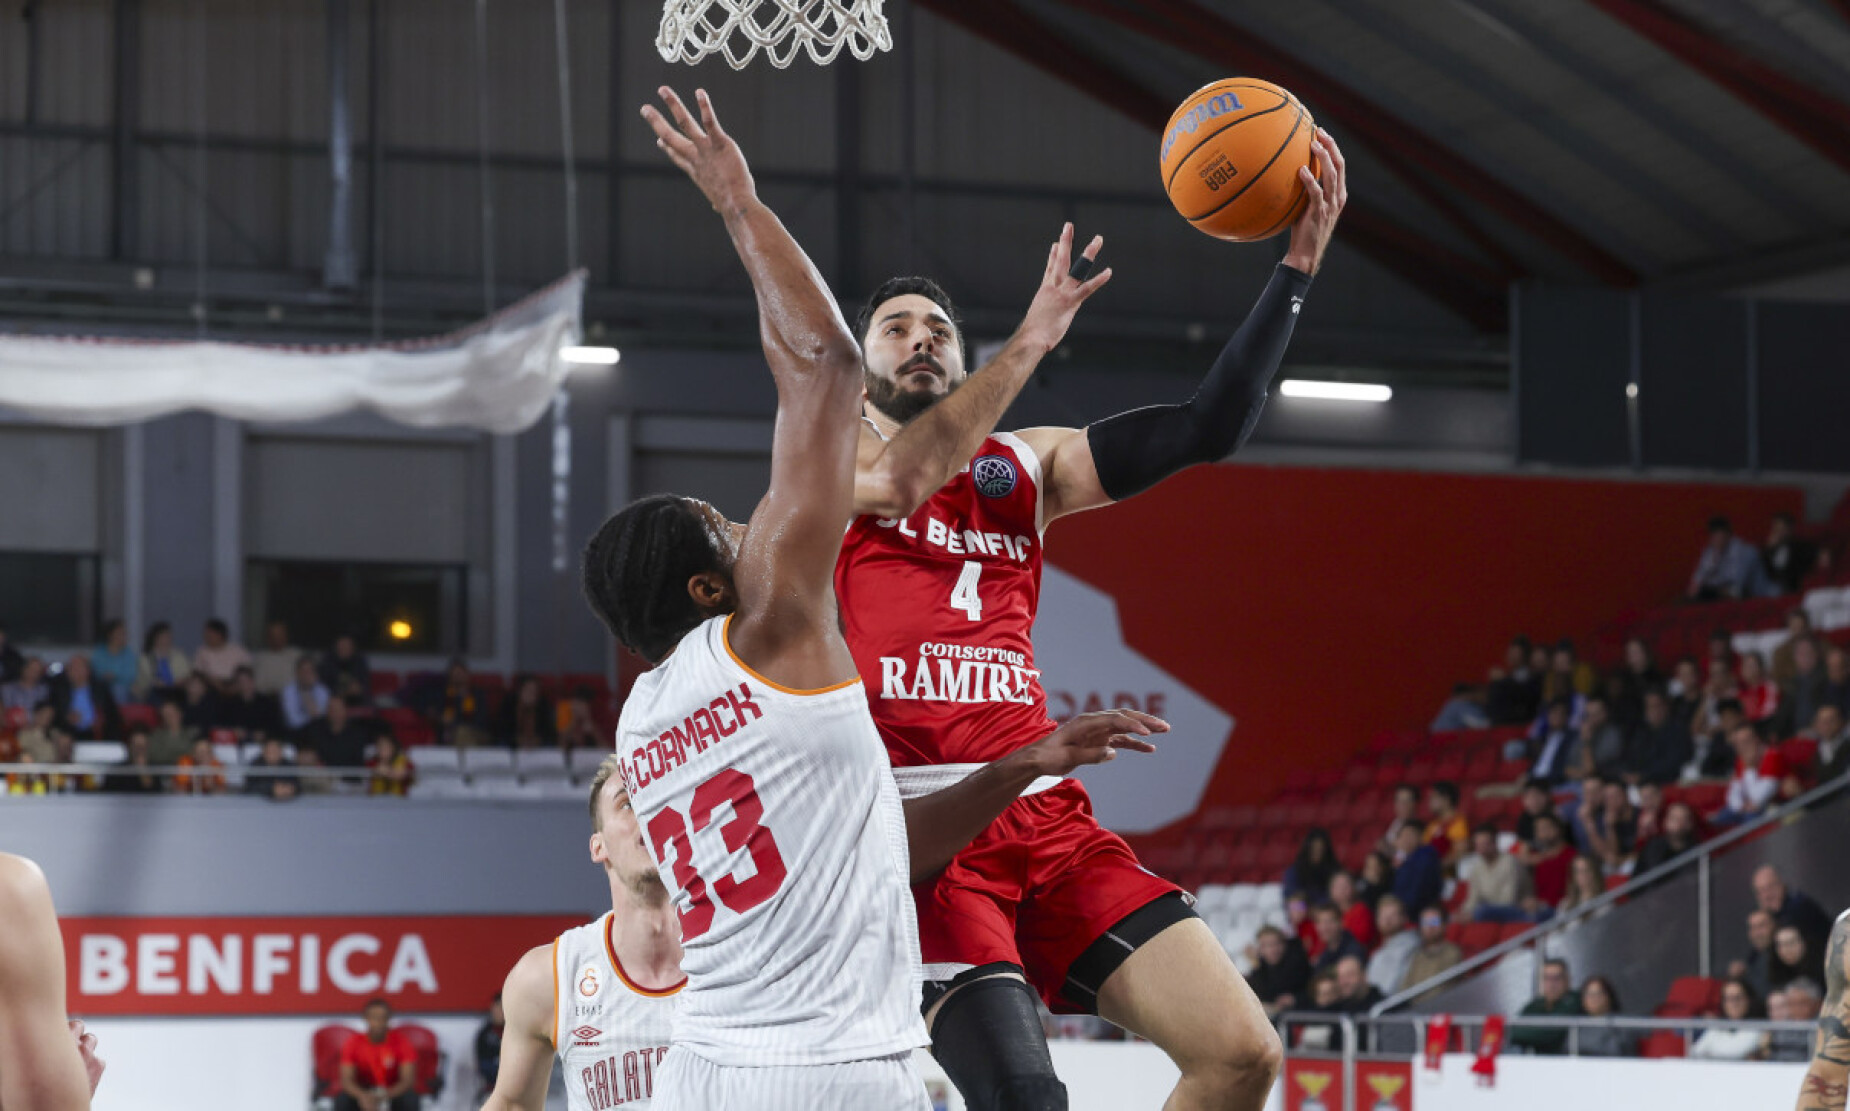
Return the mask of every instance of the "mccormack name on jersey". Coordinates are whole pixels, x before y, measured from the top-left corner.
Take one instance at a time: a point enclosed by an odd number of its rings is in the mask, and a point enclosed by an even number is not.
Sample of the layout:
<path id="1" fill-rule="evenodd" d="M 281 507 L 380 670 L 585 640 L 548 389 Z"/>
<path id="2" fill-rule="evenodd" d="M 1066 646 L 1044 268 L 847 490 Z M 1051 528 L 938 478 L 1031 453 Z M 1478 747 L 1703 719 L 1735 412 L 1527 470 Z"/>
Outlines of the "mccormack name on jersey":
<path id="1" fill-rule="evenodd" d="M 966 703 L 1006 702 L 1034 706 L 1040 697 L 1035 681 L 1040 674 L 1023 652 L 1001 647 L 926 642 L 914 658 L 881 656 L 881 699 Z"/>
<path id="2" fill-rule="evenodd" d="M 632 795 L 687 763 L 690 759 L 735 734 L 749 723 L 764 716 L 748 683 L 740 683 L 736 688 L 725 691 L 651 740 L 633 749 L 622 761 L 621 770 L 626 790 Z"/>

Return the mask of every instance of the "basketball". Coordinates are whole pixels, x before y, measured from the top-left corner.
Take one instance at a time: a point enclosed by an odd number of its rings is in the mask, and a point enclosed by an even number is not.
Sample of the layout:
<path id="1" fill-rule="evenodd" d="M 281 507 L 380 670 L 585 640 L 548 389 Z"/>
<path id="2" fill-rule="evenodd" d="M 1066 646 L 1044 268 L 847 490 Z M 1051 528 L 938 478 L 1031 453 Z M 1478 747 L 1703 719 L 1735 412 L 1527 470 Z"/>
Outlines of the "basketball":
<path id="1" fill-rule="evenodd" d="M 1177 108 L 1164 129 L 1159 159 L 1164 188 L 1177 211 L 1194 227 L 1219 239 L 1241 242 L 1263 240 L 1290 227 L 1302 212 L 1308 198 L 1296 171 L 1313 164 L 1312 141 L 1317 126 L 1305 107 L 1288 91 L 1268 82 L 1243 77 L 1216 81 L 1195 92 Z"/>

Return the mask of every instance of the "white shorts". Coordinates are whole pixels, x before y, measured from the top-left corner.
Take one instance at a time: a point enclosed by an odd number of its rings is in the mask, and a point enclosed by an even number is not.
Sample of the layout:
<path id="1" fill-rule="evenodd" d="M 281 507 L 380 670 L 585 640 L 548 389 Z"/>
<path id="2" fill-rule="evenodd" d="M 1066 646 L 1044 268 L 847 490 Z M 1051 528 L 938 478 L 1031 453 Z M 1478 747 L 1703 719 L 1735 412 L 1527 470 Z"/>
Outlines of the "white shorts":
<path id="1" fill-rule="evenodd" d="M 916 1111 L 932 1111 L 924 1082 L 913 1066 L 911 1053 L 873 1059 L 825 1065 L 738 1067 L 717 1065 L 679 1046 L 672 1048 L 657 1072 L 652 1111 Z"/>

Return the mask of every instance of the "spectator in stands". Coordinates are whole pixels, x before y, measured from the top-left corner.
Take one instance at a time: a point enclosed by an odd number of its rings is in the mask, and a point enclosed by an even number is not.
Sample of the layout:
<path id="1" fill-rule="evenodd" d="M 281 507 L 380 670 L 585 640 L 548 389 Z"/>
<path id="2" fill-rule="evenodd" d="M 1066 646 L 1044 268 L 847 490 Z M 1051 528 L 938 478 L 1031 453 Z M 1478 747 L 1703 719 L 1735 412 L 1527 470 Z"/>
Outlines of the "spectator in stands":
<path id="1" fill-rule="evenodd" d="M 1782 1022 L 1812 1022 L 1818 1018 L 1822 1001 L 1822 992 L 1816 981 L 1800 977 L 1791 982 L 1784 990 L 1769 994 L 1769 1019 Z M 1814 1035 L 1808 1031 L 1773 1031 L 1766 1035 L 1760 1057 L 1765 1060 L 1780 1062 L 1805 1062 L 1813 1057 Z"/>
<path id="2" fill-rule="evenodd" d="M 186 724 L 204 732 L 213 728 L 219 716 L 220 697 L 205 677 L 195 670 L 181 687 L 183 715 Z"/>
<path id="3" fill-rule="evenodd" d="M 1341 914 L 1343 927 L 1361 946 L 1365 953 L 1372 951 L 1379 940 L 1373 909 L 1359 898 L 1355 878 L 1348 872 L 1340 869 L 1332 874 L 1329 886 L 1329 898 Z"/>
<path id="4" fill-rule="evenodd" d="M 1613 781 L 1604 781 L 1597 797 L 1583 805 L 1582 814 L 1588 852 L 1608 874 L 1620 874 L 1626 871 L 1636 852 L 1637 840 L 1637 815 L 1624 784 Z"/>
<path id="5" fill-rule="evenodd" d="M 416 1071 L 415 1052 L 402 1035 L 390 1028 L 391 1009 L 384 999 L 372 999 L 365 1007 L 366 1032 L 355 1032 L 344 1045 L 340 1061 L 341 1092 L 335 1103 L 335 1111 L 419 1111 L 419 1099 L 414 1090 Z"/>
<path id="6" fill-rule="evenodd" d="M 1685 802 L 1679 801 L 1665 806 L 1661 832 L 1646 842 L 1639 852 L 1634 871 L 1635 876 L 1646 874 L 1695 847 L 1699 842 L 1693 809 Z"/>
<path id="7" fill-rule="evenodd" d="M 181 794 L 222 794 L 226 788 L 223 765 L 218 759 L 211 741 L 203 736 L 194 740 L 191 750 L 178 761 L 178 767 L 195 770 L 187 773 L 176 774 L 172 782 L 174 791 Z"/>
<path id="8" fill-rule="evenodd" d="M 1314 973 L 1320 973 L 1332 969 L 1337 961 L 1347 955 L 1366 960 L 1366 952 L 1360 942 L 1344 927 L 1342 911 L 1333 903 L 1325 902 L 1317 905 L 1311 913 L 1317 940 L 1309 949 Z"/>
<path id="9" fill-rule="evenodd" d="M 1806 978 L 1815 981 L 1824 975 L 1824 957 L 1821 949 L 1809 943 L 1803 931 L 1795 925 L 1778 925 L 1775 932 L 1771 958 L 1768 964 L 1768 981 L 1771 991 L 1785 990 L 1795 980 Z"/>
<path id="10" fill-rule="evenodd" d="M 1530 891 L 1527 871 L 1514 856 L 1499 851 L 1497 830 L 1494 824 L 1486 822 L 1479 825 L 1472 834 L 1472 853 L 1458 867 L 1458 880 L 1469 888 L 1461 913 L 1470 920 L 1503 923 L 1536 921 L 1539 907 Z"/>
<path id="11" fill-rule="evenodd" d="M 152 762 L 149 753 L 149 734 L 144 728 L 130 728 L 126 741 L 126 755 L 104 779 L 103 790 L 114 793 L 153 794 L 163 792 L 164 786 L 160 779 L 147 771 Z"/>
<path id="12" fill-rule="evenodd" d="M 1469 848 L 1470 828 L 1463 814 L 1459 811 L 1460 793 L 1457 784 L 1447 781 L 1433 783 L 1428 792 L 1427 801 L 1430 818 L 1423 833 L 1425 841 L 1430 844 L 1449 867 L 1462 859 Z"/>
<path id="13" fill-rule="evenodd" d="M 1761 1049 L 1763 1034 L 1758 1028 L 1744 1026 L 1729 1028 L 1716 1027 L 1703 1031 L 1689 1049 L 1689 1057 L 1699 1059 L 1742 1061 L 1752 1059 Z M 1758 994 L 1752 985 L 1737 977 L 1724 982 L 1721 993 L 1721 1017 L 1736 1022 L 1751 1022 L 1766 1017 Z"/>
<path id="14" fill-rule="evenodd" d="M 1704 694 L 1699 665 L 1693 656 L 1685 656 L 1678 660 L 1666 690 L 1671 701 L 1672 715 L 1686 730 L 1692 729 L 1693 721 Z"/>
<path id="15" fill-rule="evenodd" d="M 186 654 L 175 646 L 170 623 L 159 621 L 150 626 L 145 637 L 135 688 L 135 695 L 138 701 L 155 701 L 178 688 L 191 672 L 192 668 Z"/>
<path id="16" fill-rule="evenodd" d="M 1772 722 L 1781 710 L 1781 691 L 1766 673 L 1764 660 L 1759 653 L 1750 651 L 1740 653 L 1739 688 L 1738 698 L 1749 721 L 1757 725 Z"/>
<path id="17" fill-rule="evenodd" d="M 1757 907 L 1773 915 L 1777 926 L 1796 926 L 1815 950 L 1822 952 L 1834 921 L 1818 902 L 1801 891 L 1791 888 L 1776 867 L 1769 864 L 1760 866 L 1752 876 L 1751 883 Z"/>
<path id="18" fill-rule="evenodd" d="M 1733 644 L 1733 636 L 1726 628 L 1718 628 L 1712 631 L 1708 639 L 1707 661 L 1707 679 L 1712 682 L 1738 676 L 1738 663 Z"/>
<path id="19" fill-rule="evenodd" d="M 1295 895 L 1301 896 L 1313 905 L 1327 900 L 1329 879 L 1340 868 L 1331 839 L 1327 831 L 1321 828 L 1313 828 L 1307 833 L 1293 862 L 1287 869 L 1283 879 L 1283 894 L 1288 898 Z"/>
<path id="20" fill-rule="evenodd" d="M 1378 911 L 1379 903 L 1392 890 L 1394 866 L 1390 857 L 1378 851 L 1372 851 L 1364 860 L 1362 870 L 1356 882 L 1357 898 L 1372 909 Z"/>
<path id="21" fill-rule="evenodd" d="M 568 752 L 577 748 L 607 748 L 611 742 L 597 722 L 593 709 L 596 694 L 588 687 L 576 687 L 559 710 L 557 736 L 559 746 Z"/>
<path id="22" fill-rule="evenodd" d="M 71 656 L 65 663 L 63 672 L 51 680 L 51 698 L 55 706 L 58 723 L 78 739 L 113 739 L 123 736 L 124 729 L 117 705 L 107 685 L 93 675 L 87 656 L 79 653 Z"/>
<path id="23" fill-rule="evenodd" d="M 273 620 L 266 625 L 264 646 L 253 654 L 253 669 L 257 689 L 260 693 L 279 698 L 282 692 L 295 679 L 297 663 L 303 652 L 290 644 L 289 630 L 286 622 Z"/>
<path id="24" fill-rule="evenodd" d="M 1419 944 L 1398 990 L 1406 991 L 1438 976 L 1463 961 L 1463 952 L 1460 946 L 1446 937 L 1447 915 L 1443 905 L 1434 905 L 1420 912 Z"/>
<path id="25" fill-rule="evenodd" d="M 99 784 L 98 777 L 91 775 L 70 775 L 59 773 L 50 776 L 47 783 L 50 793 L 70 793 L 95 790 Z M 53 749 L 50 764 L 70 765 L 77 763 L 74 752 L 74 739 L 69 731 L 54 725 L 50 733 Z"/>
<path id="26" fill-rule="evenodd" d="M 1540 733 L 1530 747 L 1531 765 L 1524 782 L 1549 787 L 1565 781 L 1571 768 L 1580 762 L 1579 732 L 1570 725 L 1572 718 L 1572 703 L 1566 699 L 1557 699 L 1549 703 Z"/>
<path id="27" fill-rule="evenodd" d="M 1826 680 L 1823 693 L 1824 700 L 1836 705 L 1850 720 L 1850 652 L 1839 646 L 1832 646 L 1825 653 Z"/>
<path id="28" fill-rule="evenodd" d="M 1578 760 L 1567 768 L 1569 778 L 1581 779 L 1593 774 L 1606 778 L 1615 778 L 1623 774 L 1626 754 L 1625 734 L 1611 719 L 1609 703 L 1602 697 L 1593 695 L 1586 700 L 1575 748 Z"/>
<path id="29" fill-rule="evenodd" d="M 1774 517 L 1765 546 L 1761 553 L 1763 593 L 1769 596 L 1799 594 L 1806 579 L 1820 562 L 1821 551 L 1817 545 L 1795 535 L 1795 522 L 1791 515 L 1781 512 Z M 1828 566 L 1829 554 L 1823 554 L 1823 562 Z"/>
<path id="30" fill-rule="evenodd" d="M 1569 870 L 1568 890 L 1558 905 L 1559 912 L 1563 915 L 1569 914 L 1604 895 L 1606 891 L 1605 879 L 1599 865 L 1594 858 L 1584 855 L 1573 857 Z M 1603 916 L 1611 910 L 1610 906 L 1594 912 L 1595 916 Z"/>
<path id="31" fill-rule="evenodd" d="M 1785 614 L 1786 635 L 1771 653 L 1769 670 L 1771 679 L 1783 688 L 1789 688 L 1796 673 L 1796 650 L 1801 643 L 1809 643 L 1816 649 L 1818 645 L 1809 613 L 1802 607 L 1794 607 Z"/>
<path id="32" fill-rule="evenodd" d="M 509 696 L 504 701 L 495 740 L 499 743 L 519 748 L 552 747 L 556 742 L 556 716 L 550 699 L 546 697 L 539 679 L 529 673 L 516 676 Z"/>
<path id="33" fill-rule="evenodd" d="M 246 647 L 230 639 L 228 625 L 218 617 L 207 620 L 203 630 L 203 643 L 194 656 L 193 671 L 204 676 L 215 692 L 222 693 L 230 689 L 237 668 L 252 666 L 252 658 Z"/>
<path id="34" fill-rule="evenodd" d="M 1593 1026 L 1579 1029 L 1576 1049 L 1580 1056 L 1603 1057 L 1625 1057 L 1637 1055 L 1637 1038 L 1636 1031 L 1612 1026 Z M 1616 990 L 1605 976 L 1593 976 L 1583 983 L 1579 993 L 1583 1015 L 1594 1018 L 1609 1017 L 1621 1013 L 1622 1009 Z"/>
<path id="35" fill-rule="evenodd" d="M 1319 943 L 1316 932 L 1315 925 L 1310 913 L 1308 900 L 1301 894 L 1285 897 L 1285 908 L 1288 928 L 1290 932 L 1304 948 L 1308 958 Z"/>
<path id="36" fill-rule="evenodd" d="M 1692 757 L 1683 769 L 1681 777 L 1684 782 L 1706 779 L 1726 778 L 1731 774 L 1736 756 L 1730 739 L 1735 731 L 1748 722 L 1738 699 L 1726 698 L 1714 703 L 1714 712 L 1699 709 L 1692 738 Z"/>
<path id="37" fill-rule="evenodd" d="M 1256 957 L 1248 982 L 1270 1017 L 1295 1008 L 1304 996 L 1311 976 L 1311 968 L 1303 947 L 1297 938 L 1287 936 L 1284 931 L 1273 925 L 1266 925 L 1259 930 L 1256 940 Z"/>
<path id="38" fill-rule="evenodd" d="M 29 657 L 24 660 L 20 674 L 12 681 L 0 686 L 0 707 L 9 710 L 24 710 L 29 713 L 41 702 L 49 701 L 51 696 L 50 684 L 45 677 L 45 664 L 37 657 Z"/>
<path id="39" fill-rule="evenodd" d="M 1637 816 L 1636 827 L 1636 839 L 1639 847 L 1662 832 L 1662 821 L 1665 804 L 1662 786 L 1652 783 L 1643 783 L 1629 790 Z"/>
<path id="40" fill-rule="evenodd" d="M 1402 783 L 1395 786 L 1393 798 L 1393 816 L 1382 838 L 1380 845 L 1381 850 L 1391 855 L 1395 852 L 1398 833 L 1403 826 L 1412 825 L 1423 831 L 1424 822 L 1418 814 L 1419 790 L 1410 783 Z"/>
<path id="41" fill-rule="evenodd" d="M 1692 601 L 1711 601 L 1757 597 L 1762 593 L 1764 581 L 1760 556 L 1754 547 L 1734 534 L 1729 519 L 1717 515 L 1708 523 L 1708 540 L 1689 583 L 1687 594 Z"/>
<path id="42" fill-rule="evenodd" d="M 1394 892 L 1407 907 L 1420 911 L 1439 902 L 1444 881 L 1442 860 L 1433 846 L 1423 843 L 1420 828 L 1407 824 L 1399 829 L 1396 839 L 1396 866 Z"/>
<path id="43" fill-rule="evenodd" d="M 192 749 L 194 741 L 200 736 L 198 730 L 186 725 L 178 696 L 168 696 L 161 701 L 159 709 L 160 726 L 150 733 L 149 742 L 150 760 L 157 766 L 173 766 Z"/>
<path id="44" fill-rule="evenodd" d="M 1551 812 L 1536 816 L 1533 847 L 1518 856 L 1530 869 L 1534 896 L 1545 906 L 1558 906 L 1566 894 L 1570 870 L 1575 854 L 1568 844 L 1565 824 L 1559 816 Z"/>
<path id="45" fill-rule="evenodd" d="M 1783 722 L 1779 732 L 1783 735 L 1811 725 L 1819 709 L 1829 703 L 1826 696 L 1827 678 L 1820 649 L 1815 641 L 1807 639 L 1798 642 L 1793 651 L 1793 670 L 1789 680 L 1782 683 Z"/>
<path id="46" fill-rule="evenodd" d="M 1694 754 L 1694 747 L 1687 726 L 1676 718 L 1666 692 L 1661 687 L 1652 687 L 1644 693 L 1641 717 L 1632 734 L 1627 748 L 1623 773 L 1626 782 L 1634 784 L 1667 784 L 1676 782 Z"/>
<path id="47" fill-rule="evenodd" d="M 1725 808 L 1710 816 L 1710 824 L 1718 828 L 1728 828 L 1759 817 L 1776 800 L 1785 771 L 1784 763 L 1777 751 L 1770 749 L 1764 737 L 1750 725 L 1745 724 L 1736 728 L 1729 738 L 1736 755 L 1735 773 L 1729 784 Z"/>
<path id="48" fill-rule="evenodd" d="M 328 701 L 325 716 L 314 721 L 303 732 L 298 745 L 313 752 L 321 765 L 333 768 L 359 768 L 365 765 L 365 750 L 371 739 L 369 731 L 350 717 L 349 708 L 345 700 L 335 698 Z"/>
<path id="49" fill-rule="evenodd" d="M 459 658 L 453 658 L 449 664 L 444 685 L 433 719 L 440 742 L 461 747 L 475 746 L 485 743 L 488 737 L 486 703 L 480 690 L 473 684 L 466 664 Z"/>
<path id="50" fill-rule="evenodd" d="M 1551 655 L 1549 670 L 1543 681 L 1543 699 L 1550 702 L 1560 698 L 1571 698 L 1576 695 L 1586 696 L 1594 693 L 1598 686 L 1598 675 L 1591 666 L 1578 658 L 1575 646 L 1571 639 L 1565 638 L 1557 642 Z"/>
<path id="51" fill-rule="evenodd" d="M 1333 1007 L 1340 1012 L 1360 1016 L 1365 1015 L 1377 1004 L 1383 1001 L 1386 995 L 1367 979 L 1363 958 L 1353 955 L 1347 955 L 1338 960 L 1333 968 L 1338 995 Z M 1370 1049 L 1374 1039 L 1366 1029 L 1358 1035 L 1358 1048 L 1365 1052 Z"/>
<path id="52" fill-rule="evenodd" d="M 1320 1052 L 1340 1052 L 1345 1046 L 1341 1026 L 1336 1022 L 1321 1023 L 1304 1023 L 1298 1026 L 1298 1048 Z M 1311 1002 L 1309 1006 L 1297 1008 L 1301 1011 L 1315 1013 L 1340 1014 L 1340 990 L 1337 985 L 1334 971 L 1327 971 L 1313 977 L 1309 989 Z"/>
<path id="53" fill-rule="evenodd" d="M 50 736 L 56 723 L 56 707 L 48 697 L 33 705 L 27 724 L 18 731 L 16 738 L 17 748 L 23 760 L 38 763 L 50 763 L 55 754 L 55 747 Z"/>
<path id="54" fill-rule="evenodd" d="M 98 678 L 106 684 L 118 705 L 127 704 L 132 700 L 140 664 L 139 654 L 130 646 L 127 625 L 119 619 L 112 619 L 105 623 L 101 631 L 101 642 L 92 654 L 92 668 Z"/>
<path id="55" fill-rule="evenodd" d="M 1623 651 L 1623 666 L 1613 675 L 1609 690 L 1612 717 L 1622 730 L 1631 730 L 1643 718 L 1646 692 L 1661 688 L 1664 680 L 1657 667 L 1654 655 L 1648 645 L 1640 638 L 1634 637 L 1626 641 Z"/>
<path id="56" fill-rule="evenodd" d="M 408 757 L 399 746 L 395 737 L 388 732 L 380 734 L 375 743 L 375 755 L 366 762 L 372 773 L 367 792 L 372 795 L 384 795 L 405 796 L 413 780 L 413 769 Z"/>
<path id="57" fill-rule="evenodd" d="M 1531 669 L 1529 660 L 1534 649 L 1527 636 L 1518 636 L 1508 644 L 1503 667 L 1492 669 L 1485 702 L 1485 712 L 1494 725 L 1513 725 L 1531 721 L 1540 706 L 1542 675 Z"/>
<path id="58" fill-rule="evenodd" d="M 312 656 L 304 654 L 297 659 L 294 682 L 284 688 L 280 698 L 281 711 L 284 725 L 289 731 L 301 731 L 315 720 L 325 715 L 330 701 L 330 690 L 321 682 Z"/>
<path id="59" fill-rule="evenodd" d="M 1520 1016 L 1577 1016 L 1583 1013 L 1579 995 L 1571 989 L 1571 979 L 1566 961 L 1554 957 L 1543 962 L 1540 993 L 1521 1009 Z M 1508 1045 L 1536 1055 L 1561 1055 L 1565 1053 L 1568 1039 L 1568 1029 L 1560 1027 L 1542 1027 L 1514 1024 L 1509 1027 Z"/>
<path id="60" fill-rule="evenodd" d="M 1486 708 L 1487 689 L 1468 683 L 1459 683 L 1454 685 L 1451 697 L 1445 702 L 1429 726 L 1432 732 L 1450 732 L 1487 728 L 1492 724 Z"/>
<path id="61" fill-rule="evenodd" d="M 474 1042 L 474 1058 L 476 1071 L 482 1090 L 492 1092 L 498 1075 L 498 1069 L 505 1029 L 505 1016 L 501 995 L 498 991 L 490 1001 L 487 1019 L 477 1033 Z"/>
<path id="62" fill-rule="evenodd" d="M 1808 734 L 1817 744 L 1812 771 L 1813 780 L 1820 784 L 1836 779 L 1850 771 L 1850 725 L 1846 725 L 1845 714 L 1835 704 L 1825 703 L 1818 707 Z"/>
<path id="63" fill-rule="evenodd" d="M 1516 835 L 1520 846 L 1534 848 L 1536 819 L 1545 814 L 1554 815 L 1555 811 L 1552 795 L 1546 787 L 1538 783 L 1529 783 L 1523 787 L 1521 795 L 1521 809 L 1516 820 Z"/>
<path id="64" fill-rule="evenodd" d="M 371 675 L 369 661 L 358 650 L 355 637 L 347 632 L 336 637 L 332 650 L 321 662 L 320 677 L 332 695 L 346 699 L 350 705 L 368 705 L 371 700 Z"/>
<path id="65" fill-rule="evenodd" d="M 288 758 L 282 739 L 278 736 L 269 735 L 262 737 L 260 757 L 250 766 L 274 773 L 246 777 L 246 793 L 268 798 L 274 801 L 289 801 L 300 795 L 300 778 L 293 774 L 282 774 L 285 769 L 292 769 L 297 765 Z"/>
<path id="66" fill-rule="evenodd" d="M 1749 984 L 1757 996 L 1764 997 L 1772 990 L 1771 970 L 1775 957 L 1773 948 L 1777 925 L 1773 914 L 1758 907 L 1747 916 L 1747 930 L 1749 949 L 1747 956 L 1731 962 L 1728 974 Z"/>
<path id="67" fill-rule="evenodd" d="M 17 649 L 9 642 L 7 629 L 4 623 L 0 623 L 0 684 L 9 683 L 17 679 L 23 667 L 24 661 Z"/>
<path id="68" fill-rule="evenodd" d="M 1366 971 L 1368 980 L 1385 995 L 1398 991 L 1420 943 L 1419 935 L 1411 926 L 1404 906 L 1396 895 L 1389 893 L 1382 896 L 1376 908 L 1376 927 L 1381 940 L 1370 957 Z"/>
<path id="69" fill-rule="evenodd" d="M 214 722 L 215 727 L 233 730 L 241 743 L 253 740 L 259 734 L 272 735 L 281 733 L 282 719 L 275 699 L 258 691 L 254 669 L 242 666 L 236 673 L 231 693 L 219 701 Z"/>

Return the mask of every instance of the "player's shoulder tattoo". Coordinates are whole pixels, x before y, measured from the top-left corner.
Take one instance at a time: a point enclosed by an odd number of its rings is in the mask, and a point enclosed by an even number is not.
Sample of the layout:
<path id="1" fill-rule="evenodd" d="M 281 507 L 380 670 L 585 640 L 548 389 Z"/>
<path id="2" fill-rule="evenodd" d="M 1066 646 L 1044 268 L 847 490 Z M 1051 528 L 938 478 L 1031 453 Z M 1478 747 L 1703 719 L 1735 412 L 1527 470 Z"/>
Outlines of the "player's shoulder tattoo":
<path id="1" fill-rule="evenodd" d="M 1826 998 L 1819 1016 L 1816 1059 L 1850 1068 L 1850 999 L 1846 998 L 1847 961 L 1850 957 L 1850 912 L 1845 912 L 1834 924 L 1828 941 L 1826 967 Z"/>

